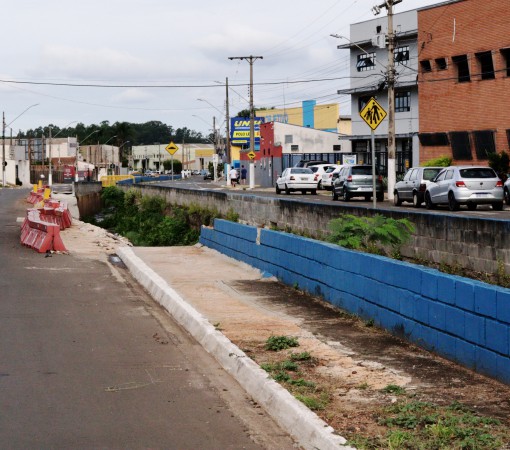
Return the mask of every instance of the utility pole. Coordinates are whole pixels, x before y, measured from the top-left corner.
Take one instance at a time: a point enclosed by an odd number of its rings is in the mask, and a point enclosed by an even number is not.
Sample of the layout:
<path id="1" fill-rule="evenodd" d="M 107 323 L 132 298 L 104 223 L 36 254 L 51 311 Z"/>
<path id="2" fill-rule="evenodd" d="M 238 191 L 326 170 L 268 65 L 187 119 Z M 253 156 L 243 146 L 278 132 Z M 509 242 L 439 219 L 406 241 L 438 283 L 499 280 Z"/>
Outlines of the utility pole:
<path id="1" fill-rule="evenodd" d="M 247 60 L 250 65 L 250 98 L 249 96 L 250 104 L 250 153 L 254 154 L 254 144 L 255 140 L 254 125 L 254 117 L 253 94 L 253 63 L 258 59 L 263 59 L 262 56 L 251 56 L 233 57 L 229 57 L 230 60 L 238 59 L 241 60 Z M 252 158 L 250 161 L 250 183 L 249 185 L 250 189 L 254 189 L 254 164 Z"/>
<path id="2" fill-rule="evenodd" d="M 52 186 L 52 128 L 50 125 L 49 130 L 49 167 L 48 184 L 51 188 Z"/>
<path id="3" fill-rule="evenodd" d="M 6 185 L 6 164 L 5 145 L 5 127 L 6 129 L 5 120 L 5 112 L 3 112 L 3 116 L 2 135 L 2 186 L 5 187 Z"/>
<path id="4" fill-rule="evenodd" d="M 229 95 L 228 76 L 226 79 L 226 161 L 229 165 L 230 163 L 230 127 L 229 120 L 230 122 L 229 111 Z M 225 178 L 227 178 L 226 176 L 225 174 Z"/>
<path id="5" fill-rule="evenodd" d="M 388 26 L 388 59 L 387 74 L 388 96 L 388 184 L 388 199 L 393 201 L 394 195 L 394 189 L 396 182 L 396 145 L 395 136 L 396 132 L 395 127 L 395 62 L 394 58 L 395 36 L 393 22 L 393 6 L 403 1 L 401 0 L 386 0 L 385 2 L 372 8 L 375 15 L 380 13 L 381 8 L 387 8 Z"/>

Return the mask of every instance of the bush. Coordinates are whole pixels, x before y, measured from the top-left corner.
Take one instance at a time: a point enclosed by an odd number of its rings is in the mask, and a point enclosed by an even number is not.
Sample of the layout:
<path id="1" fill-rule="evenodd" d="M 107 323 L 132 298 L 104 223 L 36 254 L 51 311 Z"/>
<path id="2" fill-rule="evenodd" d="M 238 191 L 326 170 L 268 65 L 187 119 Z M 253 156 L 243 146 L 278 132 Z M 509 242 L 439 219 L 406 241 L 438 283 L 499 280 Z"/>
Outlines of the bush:
<path id="1" fill-rule="evenodd" d="M 428 161 L 422 164 L 423 167 L 447 167 L 451 165 L 452 163 L 452 158 L 447 156 L 443 156 L 436 158 Z"/>

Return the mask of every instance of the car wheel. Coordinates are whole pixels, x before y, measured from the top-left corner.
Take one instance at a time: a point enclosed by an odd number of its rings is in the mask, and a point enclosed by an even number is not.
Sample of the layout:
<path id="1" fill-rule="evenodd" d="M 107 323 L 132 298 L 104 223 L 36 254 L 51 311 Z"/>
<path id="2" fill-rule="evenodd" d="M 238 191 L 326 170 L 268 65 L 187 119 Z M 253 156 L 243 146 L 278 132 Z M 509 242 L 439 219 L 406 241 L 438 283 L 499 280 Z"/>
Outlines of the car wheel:
<path id="1" fill-rule="evenodd" d="M 365 201 L 370 201 L 371 197 L 371 195 L 365 195 L 364 197 Z"/>
<path id="2" fill-rule="evenodd" d="M 319 181 L 317 187 L 318 190 L 322 190 L 323 189 L 322 182 L 323 181 Z"/>
<path id="3" fill-rule="evenodd" d="M 425 196 L 425 200 L 426 208 L 429 209 L 435 209 L 435 205 L 433 203 L 431 199 L 430 193 L 426 192 Z"/>
<path id="4" fill-rule="evenodd" d="M 454 196 L 453 192 L 449 192 L 448 197 L 448 202 L 449 210 L 452 211 L 458 211 L 460 207 L 459 204 L 455 198 L 455 194 Z"/>
<path id="5" fill-rule="evenodd" d="M 277 184 L 276 186 L 276 193 L 278 196 L 281 192 L 281 190 Z"/>
<path id="6" fill-rule="evenodd" d="M 503 202 L 496 202 L 492 204 L 492 209 L 496 211 L 502 211 L 503 209 Z"/>
<path id="7" fill-rule="evenodd" d="M 504 192 L 504 199 L 507 205 L 510 205 L 510 194 L 509 190 L 505 187 Z"/>
<path id="8" fill-rule="evenodd" d="M 417 208 L 419 208 L 421 205 L 421 201 L 420 201 L 417 193 L 415 191 L 413 194 L 413 206 Z"/>
<path id="9" fill-rule="evenodd" d="M 468 202 L 470 203 L 467 203 L 467 208 L 469 211 L 473 211 L 477 209 L 477 204 L 472 202 Z"/>
<path id="10" fill-rule="evenodd" d="M 393 201 L 395 206 L 401 206 L 402 202 L 398 193 L 398 191 L 395 191 L 394 193 L 394 197 Z"/>
<path id="11" fill-rule="evenodd" d="M 349 201 L 350 199 L 350 197 L 349 193 L 348 193 L 346 188 L 344 188 L 342 192 L 342 197 L 343 201 Z"/>
<path id="12" fill-rule="evenodd" d="M 287 185 L 285 185 L 285 193 L 288 195 L 290 195 L 291 192 Z"/>
<path id="13" fill-rule="evenodd" d="M 306 190 L 301 190 L 301 194 L 304 195 L 306 195 Z"/>
<path id="14" fill-rule="evenodd" d="M 317 190 L 313 189 L 309 192 L 311 192 L 311 195 L 317 195 Z"/>
<path id="15" fill-rule="evenodd" d="M 338 200 L 338 195 L 333 187 L 332 192 L 332 200 L 334 201 Z"/>
<path id="16" fill-rule="evenodd" d="M 384 200 L 384 194 L 383 192 L 381 193 L 376 193 L 376 200 L 379 202 L 383 202 Z"/>

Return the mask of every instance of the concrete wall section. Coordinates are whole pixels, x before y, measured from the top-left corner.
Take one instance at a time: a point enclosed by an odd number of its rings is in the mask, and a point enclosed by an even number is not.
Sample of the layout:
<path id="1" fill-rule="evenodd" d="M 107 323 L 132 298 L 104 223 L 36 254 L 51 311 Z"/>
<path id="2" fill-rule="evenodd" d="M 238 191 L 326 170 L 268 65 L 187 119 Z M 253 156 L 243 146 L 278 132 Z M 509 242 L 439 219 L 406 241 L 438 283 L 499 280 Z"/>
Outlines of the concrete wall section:
<path id="1" fill-rule="evenodd" d="M 200 240 L 203 244 L 274 275 L 288 285 L 296 285 L 314 295 L 320 296 L 332 304 L 368 320 L 372 319 L 378 325 L 401 337 L 479 372 L 510 384 L 510 290 L 459 277 L 447 275 L 435 270 L 382 257 L 348 250 L 338 246 L 292 235 L 216 219 L 214 228 L 203 228 Z"/>

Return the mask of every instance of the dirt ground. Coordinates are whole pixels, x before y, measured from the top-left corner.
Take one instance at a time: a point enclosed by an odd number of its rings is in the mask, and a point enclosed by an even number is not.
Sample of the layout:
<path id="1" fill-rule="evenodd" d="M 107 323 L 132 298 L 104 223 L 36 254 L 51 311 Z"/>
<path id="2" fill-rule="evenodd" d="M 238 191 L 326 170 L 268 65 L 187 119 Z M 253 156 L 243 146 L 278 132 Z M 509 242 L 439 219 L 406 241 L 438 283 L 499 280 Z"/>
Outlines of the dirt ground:
<path id="1" fill-rule="evenodd" d="M 312 363 L 301 366 L 301 376 L 323 388 L 329 399 L 328 406 L 315 412 L 340 434 L 348 439 L 354 435 L 372 436 L 383 435 L 385 430 L 379 423 L 381 408 L 397 402 L 397 395 L 381 391 L 389 385 L 400 386 L 417 400 L 445 405 L 460 402 L 480 414 L 499 419 L 510 429 L 510 387 L 472 372 L 407 343 L 340 311 L 320 300 L 271 279 L 262 279 L 257 270 L 249 270 L 245 265 L 221 256 L 223 266 L 216 271 L 218 254 L 208 249 L 195 246 L 161 249 L 136 249 L 148 264 L 165 263 L 170 269 L 163 277 L 234 343 L 260 365 L 280 361 L 293 352 L 309 352 L 313 357 Z M 84 257 L 106 260 L 115 254 L 117 246 L 126 245 L 126 241 L 99 228 L 75 220 L 72 228 L 64 231 L 62 235 L 68 251 Z M 280 335 L 297 337 L 300 347 L 280 352 L 269 351 L 264 348 L 268 337 Z"/>

